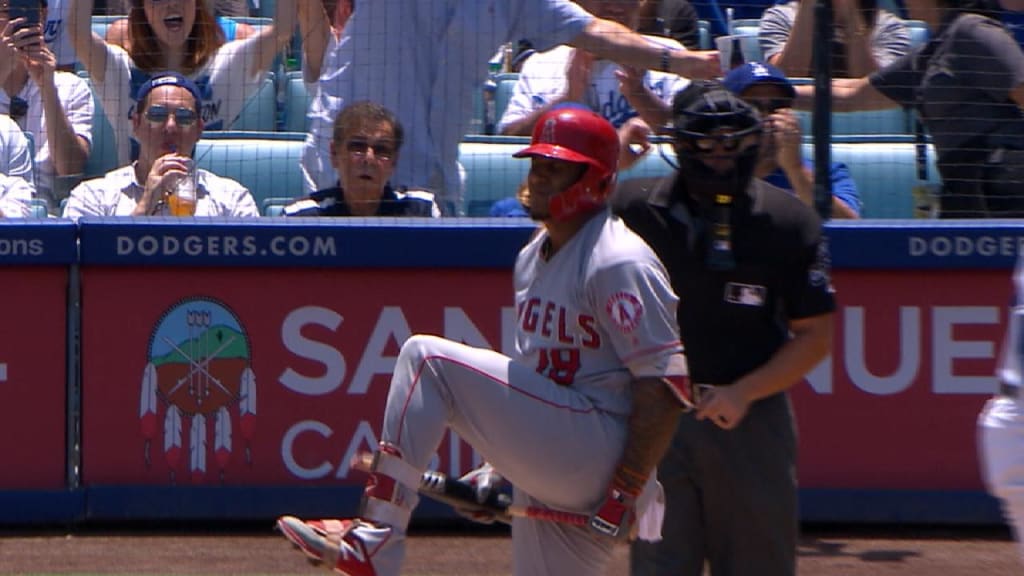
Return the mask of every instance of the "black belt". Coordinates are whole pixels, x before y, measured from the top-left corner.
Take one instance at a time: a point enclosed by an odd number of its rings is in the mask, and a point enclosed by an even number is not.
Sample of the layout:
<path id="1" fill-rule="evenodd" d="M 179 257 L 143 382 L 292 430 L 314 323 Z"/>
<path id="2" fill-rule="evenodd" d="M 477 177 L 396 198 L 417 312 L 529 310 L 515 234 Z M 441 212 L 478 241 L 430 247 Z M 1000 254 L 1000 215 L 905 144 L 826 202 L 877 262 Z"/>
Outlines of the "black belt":
<path id="1" fill-rule="evenodd" d="M 1000 382 L 999 395 L 1010 398 L 1017 398 L 1021 396 L 1021 386 L 1014 385 L 1004 382 Z"/>

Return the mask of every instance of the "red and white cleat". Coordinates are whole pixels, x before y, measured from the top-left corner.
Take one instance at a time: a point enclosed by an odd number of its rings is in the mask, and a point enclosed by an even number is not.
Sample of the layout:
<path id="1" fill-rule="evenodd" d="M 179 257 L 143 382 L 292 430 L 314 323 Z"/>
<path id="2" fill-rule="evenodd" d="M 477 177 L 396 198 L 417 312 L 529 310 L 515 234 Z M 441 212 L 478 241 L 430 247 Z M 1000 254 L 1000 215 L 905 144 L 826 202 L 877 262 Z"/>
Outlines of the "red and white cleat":
<path id="1" fill-rule="evenodd" d="M 312 563 L 332 568 L 336 573 L 346 576 L 386 576 L 385 571 L 377 572 L 375 565 L 375 557 L 391 539 L 392 528 L 357 519 L 345 520 L 337 520 L 331 519 L 306 521 L 290 516 L 283 516 L 277 520 L 277 527 L 291 543 L 300 549 Z"/>

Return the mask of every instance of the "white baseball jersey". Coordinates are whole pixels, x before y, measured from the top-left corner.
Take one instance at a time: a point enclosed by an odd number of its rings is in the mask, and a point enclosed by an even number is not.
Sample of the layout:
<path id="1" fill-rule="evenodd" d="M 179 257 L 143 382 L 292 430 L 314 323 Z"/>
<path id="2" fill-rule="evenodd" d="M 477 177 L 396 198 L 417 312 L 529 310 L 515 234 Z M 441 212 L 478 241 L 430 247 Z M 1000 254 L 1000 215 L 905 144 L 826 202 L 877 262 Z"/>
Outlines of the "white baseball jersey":
<path id="1" fill-rule="evenodd" d="M 508 105 L 499 123 L 499 131 L 504 129 L 507 125 L 525 118 L 535 111 L 551 104 L 565 93 L 567 80 L 566 71 L 576 49 L 563 45 L 542 53 L 534 54 L 524 64 Z M 615 74 L 622 68 L 610 60 L 598 60 L 593 63 L 589 86 L 583 103 L 618 127 L 637 114 L 619 90 L 619 81 Z M 675 75 L 656 71 L 647 71 L 644 77 L 644 85 L 661 101 L 670 106 L 675 93 L 683 89 L 689 84 L 689 80 Z M 682 51 L 683 46 L 673 39 L 651 36 L 644 36 L 650 42 Z"/>
<path id="2" fill-rule="evenodd" d="M 677 299 L 670 286 L 664 268 L 647 244 L 627 228 L 621 220 L 606 213 L 593 218 L 547 261 L 543 254 L 549 238 L 545 231 L 540 233 L 521 251 L 515 269 L 514 282 L 518 319 L 516 335 L 516 359 L 561 385 L 573 387 L 592 399 L 598 408 L 614 413 L 629 414 L 631 407 L 630 384 L 637 377 L 682 376 L 686 374 L 675 314 Z"/>
<path id="3" fill-rule="evenodd" d="M 1000 499 L 1004 514 L 1013 528 L 1017 540 L 1021 562 L 1024 563 L 1024 493 L 1020 488 L 1024 481 L 1024 394 L 1022 387 L 1022 368 L 1024 364 L 1024 258 L 1020 258 L 1014 276 L 1016 303 L 1010 311 L 1007 330 L 1001 353 L 997 374 L 1003 388 L 1014 393 L 1009 395 L 1001 394 L 987 401 L 978 419 L 978 434 L 983 476 L 991 493 Z"/>
<path id="4" fill-rule="evenodd" d="M 542 51 L 572 40 L 594 17 L 569 0 L 377 0 L 360 4 L 346 26 L 343 40 L 334 48 L 341 53 L 325 58 L 316 102 L 310 110 L 310 135 L 303 161 L 308 186 L 327 187 L 337 180 L 328 162 L 332 120 L 346 103 L 371 99 L 393 111 L 406 128 L 407 141 L 393 181 L 407 186 L 438 191 L 443 206 L 461 206 L 461 190 L 457 159 L 459 142 L 468 131 L 474 93 L 481 88 L 486 76 L 488 60 L 502 43 L 527 39 Z"/>

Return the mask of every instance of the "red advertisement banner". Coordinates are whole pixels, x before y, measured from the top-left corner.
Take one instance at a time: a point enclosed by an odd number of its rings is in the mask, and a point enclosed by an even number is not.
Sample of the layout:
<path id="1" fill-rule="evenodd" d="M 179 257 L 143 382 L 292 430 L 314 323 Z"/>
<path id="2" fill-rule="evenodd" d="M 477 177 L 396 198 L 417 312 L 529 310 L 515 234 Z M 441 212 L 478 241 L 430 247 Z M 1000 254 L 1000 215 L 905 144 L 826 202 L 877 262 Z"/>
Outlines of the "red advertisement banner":
<path id="1" fill-rule="evenodd" d="M 412 333 L 433 333 L 472 344 L 508 350 L 514 321 L 508 270 L 394 270 L 83 268 L 83 308 L 83 484 L 329 485 L 362 483 L 363 477 L 348 472 L 348 459 L 376 443 L 391 370 L 401 344 Z M 1005 271 L 964 273 L 844 271 L 834 277 L 840 300 L 833 357 L 793 390 L 801 437 L 800 480 L 804 487 L 899 489 L 979 489 L 973 419 L 995 385 L 993 374 L 1010 293 L 1009 277 Z M 446 441 L 439 450 L 439 468 L 457 473 L 471 466 L 472 453 L 461 441 Z"/>
<path id="2" fill-rule="evenodd" d="M 65 486 L 66 436 L 66 344 L 67 324 L 66 311 L 67 271 L 65 267 L 7 267 L 0 270 L 0 283 L 3 287 L 4 305 L 3 321 L 0 325 L 0 419 L 3 429 L 0 439 L 0 452 L 4 461 L 0 468 L 0 490 L 37 489 L 58 489 Z"/>

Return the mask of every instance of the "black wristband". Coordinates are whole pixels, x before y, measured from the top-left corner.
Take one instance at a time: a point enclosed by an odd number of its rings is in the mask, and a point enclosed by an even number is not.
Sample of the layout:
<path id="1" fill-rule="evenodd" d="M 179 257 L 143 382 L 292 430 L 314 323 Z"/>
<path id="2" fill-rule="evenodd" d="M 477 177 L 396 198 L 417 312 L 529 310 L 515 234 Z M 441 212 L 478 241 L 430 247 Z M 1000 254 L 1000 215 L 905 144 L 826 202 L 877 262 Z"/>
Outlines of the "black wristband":
<path id="1" fill-rule="evenodd" d="M 670 62 L 671 50 L 668 48 L 663 48 L 661 56 L 661 71 L 666 73 L 670 73 Z"/>

